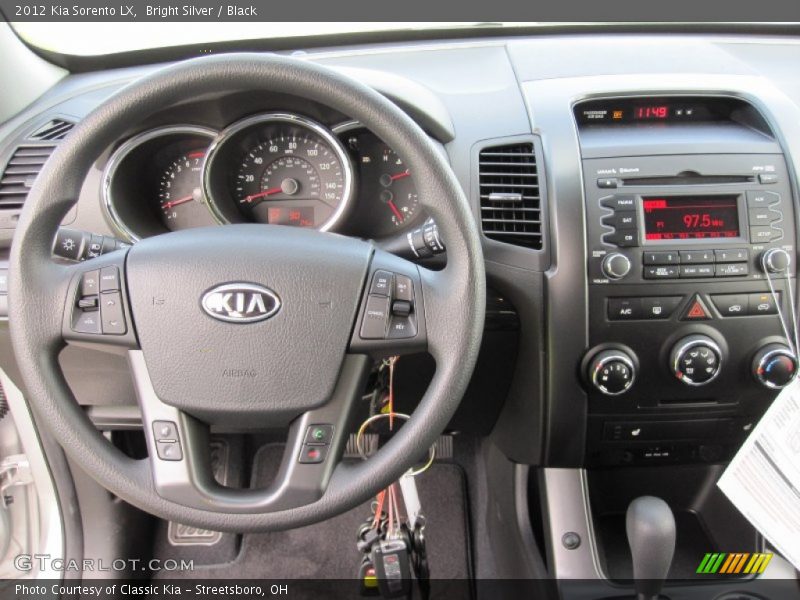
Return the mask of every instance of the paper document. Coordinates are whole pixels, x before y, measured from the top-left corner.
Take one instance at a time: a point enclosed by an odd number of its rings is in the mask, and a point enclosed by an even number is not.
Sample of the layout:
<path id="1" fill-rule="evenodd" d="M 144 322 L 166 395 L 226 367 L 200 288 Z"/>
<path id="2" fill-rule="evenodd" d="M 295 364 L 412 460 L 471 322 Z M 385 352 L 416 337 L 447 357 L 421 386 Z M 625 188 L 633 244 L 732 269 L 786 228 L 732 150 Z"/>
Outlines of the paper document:
<path id="1" fill-rule="evenodd" d="M 780 393 L 736 455 L 718 482 L 718 486 L 740 511 L 754 526 L 796 569 L 800 569 L 800 382 L 796 379 Z"/>

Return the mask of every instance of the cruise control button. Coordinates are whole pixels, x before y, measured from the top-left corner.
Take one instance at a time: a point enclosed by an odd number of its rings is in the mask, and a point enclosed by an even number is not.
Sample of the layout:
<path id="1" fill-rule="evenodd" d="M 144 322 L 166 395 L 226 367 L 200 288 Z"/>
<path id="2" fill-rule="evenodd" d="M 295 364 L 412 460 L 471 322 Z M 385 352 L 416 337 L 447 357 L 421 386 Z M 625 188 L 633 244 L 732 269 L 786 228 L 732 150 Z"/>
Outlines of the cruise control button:
<path id="1" fill-rule="evenodd" d="M 305 464 L 315 464 L 322 463 L 325 459 L 327 455 L 329 447 L 328 445 L 317 445 L 305 444 L 301 450 L 301 454 L 299 458 L 299 462 Z"/>
<path id="2" fill-rule="evenodd" d="M 392 273 L 387 271 L 379 270 L 374 273 L 370 290 L 370 295 L 390 296 L 392 288 Z"/>
<path id="3" fill-rule="evenodd" d="M 103 334 L 114 335 L 124 335 L 127 330 L 120 292 L 109 292 L 100 295 L 100 311 L 102 322 L 102 330 Z"/>
<path id="4" fill-rule="evenodd" d="M 691 250 L 693 251 L 679 251 L 681 265 L 682 264 L 695 264 L 714 263 L 715 259 L 714 250 L 709 250 L 697 251 Z"/>
<path id="5" fill-rule="evenodd" d="M 326 445 L 331 443 L 333 432 L 333 426 L 329 424 L 316 424 L 308 427 L 305 439 L 305 444 L 321 444 Z"/>
<path id="6" fill-rule="evenodd" d="M 746 194 L 747 204 L 748 208 L 752 208 L 767 207 L 776 204 L 780 201 L 780 195 L 774 192 L 756 191 L 747 191 Z"/>
<path id="7" fill-rule="evenodd" d="M 173 461 L 178 461 L 182 460 L 182 452 L 180 444 L 178 441 L 156 441 L 156 445 L 158 457 L 162 460 Z"/>
<path id="8" fill-rule="evenodd" d="M 745 262 L 749 261 L 749 251 L 746 249 L 725 249 L 715 250 L 714 252 L 717 263 L 724 262 Z"/>
<path id="9" fill-rule="evenodd" d="M 643 253 L 643 263 L 646 265 L 662 265 L 679 264 L 679 256 L 678 252 L 654 251 L 647 251 Z"/>
<path id="10" fill-rule="evenodd" d="M 772 315 L 777 314 L 777 307 L 771 292 L 764 292 L 762 293 L 753 293 L 748 295 L 748 314 L 753 316 L 762 315 Z M 780 299 L 780 292 L 776 292 L 779 301 Z"/>
<path id="11" fill-rule="evenodd" d="M 713 303 L 719 312 L 723 317 L 744 316 L 748 315 L 748 296 L 745 294 L 724 294 L 720 295 L 712 295 L 711 298 Z"/>
<path id="12" fill-rule="evenodd" d="M 679 277 L 679 266 L 649 266 L 644 268 L 643 275 L 644 279 L 674 279 Z"/>
<path id="13" fill-rule="evenodd" d="M 647 319 L 666 319 L 670 317 L 680 303 L 682 296 L 671 296 L 669 297 L 651 297 L 642 299 L 642 309 L 643 317 Z"/>
<path id="14" fill-rule="evenodd" d="M 395 275 L 394 286 L 394 296 L 395 300 L 401 300 L 411 302 L 413 302 L 414 297 L 413 290 L 413 284 L 411 278 L 401 275 Z"/>
<path id="15" fill-rule="evenodd" d="M 360 333 L 361 339 L 384 339 L 386 335 L 389 318 L 389 297 L 385 296 L 370 295 L 368 297 Z"/>
<path id="16" fill-rule="evenodd" d="M 104 267 L 100 272 L 100 292 L 113 291 L 118 291 L 121 289 L 119 275 L 119 269 L 115 266 L 108 267 Z"/>
<path id="17" fill-rule="evenodd" d="M 729 263 L 727 264 L 716 265 L 716 277 L 724 277 L 743 276 L 748 274 L 748 263 Z"/>
<path id="18" fill-rule="evenodd" d="M 642 318 L 642 304 L 640 298 L 608 298 L 608 316 L 609 320 L 629 320 Z"/>

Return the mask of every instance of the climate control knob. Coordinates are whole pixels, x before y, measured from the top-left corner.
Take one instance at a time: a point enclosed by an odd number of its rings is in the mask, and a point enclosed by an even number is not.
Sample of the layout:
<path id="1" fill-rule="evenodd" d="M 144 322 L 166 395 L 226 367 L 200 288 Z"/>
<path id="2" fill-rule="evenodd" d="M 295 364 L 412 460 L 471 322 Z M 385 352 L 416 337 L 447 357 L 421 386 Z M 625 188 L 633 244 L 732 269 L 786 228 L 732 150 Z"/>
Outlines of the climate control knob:
<path id="1" fill-rule="evenodd" d="M 697 386 L 708 384 L 717 377 L 721 369 L 722 353 L 718 344 L 708 337 L 703 335 L 692 335 L 680 340 L 674 347 L 670 356 L 670 367 L 673 373 L 679 380 L 688 385 Z"/>
<path id="2" fill-rule="evenodd" d="M 605 395 L 614 396 L 621 394 L 628 390 L 634 382 L 636 374 L 634 361 L 626 352 L 618 350 L 607 350 L 599 353 L 590 361 L 588 373 L 589 379 L 594 387 Z"/>
<path id="3" fill-rule="evenodd" d="M 766 387 L 772 389 L 780 389 L 789 384 L 794 378 L 797 372 L 798 365 L 797 360 L 788 347 L 778 343 L 767 345 L 758 351 L 754 357 L 752 367 L 756 380 Z"/>
<path id="4" fill-rule="evenodd" d="M 611 253 L 604 257 L 601 266 L 602 272 L 607 278 L 616 280 L 624 278 L 631 271 L 631 262 L 626 256 L 620 253 Z"/>
<path id="5" fill-rule="evenodd" d="M 764 272 L 772 273 L 776 274 L 784 272 L 791 264 L 791 258 L 788 252 L 780 248 L 773 248 L 765 251 L 761 254 L 760 259 L 761 265 Z"/>

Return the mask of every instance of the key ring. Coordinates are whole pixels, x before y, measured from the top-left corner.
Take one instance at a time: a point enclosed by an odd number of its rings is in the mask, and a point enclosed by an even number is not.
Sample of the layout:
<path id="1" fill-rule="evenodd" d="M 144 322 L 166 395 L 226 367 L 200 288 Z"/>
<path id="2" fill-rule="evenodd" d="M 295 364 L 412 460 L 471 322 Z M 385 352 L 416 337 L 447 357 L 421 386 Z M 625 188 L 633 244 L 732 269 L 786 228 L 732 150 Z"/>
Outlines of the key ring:
<path id="1" fill-rule="evenodd" d="M 364 434 L 367 428 L 372 424 L 382 419 L 391 417 L 400 419 L 406 421 L 410 419 L 409 415 L 402 413 L 395 412 L 393 413 L 379 413 L 372 416 L 365 420 L 359 428 L 356 438 L 356 447 L 360 456 L 364 461 L 368 458 L 362 444 Z M 418 469 L 409 471 L 410 476 L 417 476 L 428 470 L 435 460 L 435 445 L 432 445 L 429 450 L 429 459 L 423 466 Z"/>

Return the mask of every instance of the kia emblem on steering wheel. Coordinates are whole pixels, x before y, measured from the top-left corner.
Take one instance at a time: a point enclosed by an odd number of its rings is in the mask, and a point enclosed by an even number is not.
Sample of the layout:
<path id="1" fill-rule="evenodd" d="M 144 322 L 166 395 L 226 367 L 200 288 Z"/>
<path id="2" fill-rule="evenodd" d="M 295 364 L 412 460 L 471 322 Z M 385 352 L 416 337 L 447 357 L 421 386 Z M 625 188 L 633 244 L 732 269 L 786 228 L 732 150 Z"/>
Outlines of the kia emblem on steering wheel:
<path id="1" fill-rule="evenodd" d="M 249 283 L 230 283 L 217 286 L 207 291 L 201 299 L 201 305 L 203 309 L 209 316 L 222 321 L 238 323 L 251 323 L 260 321 L 270 318 L 278 312 L 281 306 L 281 302 L 279 298 L 272 290 L 260 285 Z"/>

